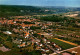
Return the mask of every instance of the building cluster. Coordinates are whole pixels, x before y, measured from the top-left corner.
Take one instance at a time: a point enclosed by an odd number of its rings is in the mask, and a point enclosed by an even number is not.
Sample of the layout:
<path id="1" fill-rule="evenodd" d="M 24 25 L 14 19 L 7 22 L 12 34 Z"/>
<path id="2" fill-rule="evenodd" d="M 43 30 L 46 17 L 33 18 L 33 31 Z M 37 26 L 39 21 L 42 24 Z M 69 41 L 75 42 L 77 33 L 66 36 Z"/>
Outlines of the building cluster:
<path id="1" fill-rule="evenodd" d="M 34 47 L 35 49 L 36 50 L 40 50 L 42 54 L 42 55 L 46 55 L 54 52 L 58 52 L 62 50 L 62 48 L 57 44 L 53 42 L 52 43 L 49 39 L 48 41 L 49 36 L 50 38 L 53 37 L 53 33 L 50 33 L 54 30 L 49 27 L 50 26 L 54 25 L 53 24 L 53 22 L 49 22 L 48 20 L 48 22 L 44 21 L 40 21 L 39 19 L 31 18 L 27 18 L 22 16 L 16 17 L 18 16 L 14 17 L 18 19 L 10 19 L 12 20 L 5 19 L 1 19 L 0 21 L 0 25 L 2 25 L 6 27 L 7 25 L 10 29 L 11 30 L 8 29 L 7 31 L 3 31 L 3 33 L 8 34 L 12 35 L 10 34 L 15 34 L 19 37 L 16 38 L 12 37 L 12 42 L 18 45 L 17 46 L 17 47 L 22 48 L 24 48 L 31 45 L 32 46 L 36 46 Z M 38 29 L 41 31 L 43 32 L 38 32 L 37 30 Z M 26 18 L 24 19 L 19 19 L 20 17 L 22 18 Z M 59 31 L 57 28 L 56 31 Z"/>

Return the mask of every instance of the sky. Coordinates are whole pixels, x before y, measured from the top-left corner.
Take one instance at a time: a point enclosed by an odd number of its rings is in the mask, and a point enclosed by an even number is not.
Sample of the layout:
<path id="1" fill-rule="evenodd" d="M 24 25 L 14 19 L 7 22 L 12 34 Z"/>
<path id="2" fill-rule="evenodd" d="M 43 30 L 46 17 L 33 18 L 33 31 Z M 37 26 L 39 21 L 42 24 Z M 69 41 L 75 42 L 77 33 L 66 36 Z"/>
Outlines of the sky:
<path id="1" fill-rule="evenodd" d="M 72 7 L 80 7 L 80 0 L 0 0 L 0 5 L 20 5 L 33 6 L 59 6 Z"/>

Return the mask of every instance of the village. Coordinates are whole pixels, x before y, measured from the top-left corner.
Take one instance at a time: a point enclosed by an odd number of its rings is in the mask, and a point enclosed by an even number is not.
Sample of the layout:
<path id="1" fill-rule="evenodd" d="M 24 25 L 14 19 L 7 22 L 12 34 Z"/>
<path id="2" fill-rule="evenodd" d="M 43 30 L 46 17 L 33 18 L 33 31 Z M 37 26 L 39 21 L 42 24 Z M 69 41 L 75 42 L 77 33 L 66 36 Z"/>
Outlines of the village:
<path id="1" fill-rule="evenodd" d="M 62 23 L 59 22 L 43 21 L 39 19 L 34 18 L 36 17 L 30 16 L 13 16 L 15 17 L 10 17 L 10 19 L 2 18 L 0 18 L 0 34 L 1 32 L 0 37 L 1 42 L 0 40 L 0 47 L 1 45 L 0 49 L 3 53 L 4 52 L 10 51 L 16 48 L 22 49 L 19 51 L 28 50 L 26 51 L 30 52 L 34 50 L 38 50 L 42 52 L 40 53 L 43 55 L 49 55 L 53 54 L 51 55 L 56 54 L 54 55 L 59 54 L 64 55 L 65 53 L 69 55 L 73 54 L 77 54 L 75 53 L 69 53 L 66 51 L 67 52 L 62 52 L 60 51 L 75 47 L 79 46 L 79 44 L 75 42 L 78 42 L 80 39 L 80 32 L 76 31 L 66 30 L 67 29 L 60 29 L 64 27 L 65 28 L 67 27 L 63 26 L 62 27 Z M 74 38 L 73 40 L 69 40 L 73 38 Z M 61 44 L 62 42 L 63 44 L 63 45 Z M 63 25 L 64 24 L 66 23 L 63 23 Z M 61 43 L 58 42 L 60 41 Z"/>

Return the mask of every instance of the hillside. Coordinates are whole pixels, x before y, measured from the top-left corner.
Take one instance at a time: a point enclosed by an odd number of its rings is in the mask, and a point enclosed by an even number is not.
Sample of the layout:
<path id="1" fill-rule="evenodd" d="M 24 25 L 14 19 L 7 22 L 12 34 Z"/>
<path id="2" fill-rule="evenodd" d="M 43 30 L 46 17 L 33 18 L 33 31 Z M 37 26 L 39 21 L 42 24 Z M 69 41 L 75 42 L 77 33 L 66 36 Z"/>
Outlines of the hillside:
<path id="1" fill-rule="evenodd" d="M 23 15 L 28 15 L 41 14 L 55 14 L 64 13 L 76 11 L 80 11 L 80 8 L 76 8 L 64 7 L 60 7 L 52 6 L 48 7 L 48 6 L 43 7 L 39 6 L 29 6 L 15 5 L 0 5 L 0 17 L 14 16 Z"/>
<path id="2" fill-rule="evenodd" d="M 0 17 L 9 16 L 20 15 L 24 15 L 31 14 L 40 13 L 40 10 L 42 9 L 31 6 L 22 6 L 10 5 L 0 5 Z"/>

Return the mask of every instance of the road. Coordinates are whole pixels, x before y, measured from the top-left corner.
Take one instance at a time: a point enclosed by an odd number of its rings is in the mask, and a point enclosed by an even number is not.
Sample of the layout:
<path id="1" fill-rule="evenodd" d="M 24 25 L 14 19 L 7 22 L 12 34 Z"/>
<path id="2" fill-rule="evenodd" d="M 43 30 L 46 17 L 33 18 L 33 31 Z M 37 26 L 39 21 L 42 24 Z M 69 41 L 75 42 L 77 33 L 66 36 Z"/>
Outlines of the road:
<path id="1" fill-rule="evenodd" d="M 51 46 L 44 43 L 41 43 L 46 46 L 55 53 L 59 55 L 60 55 L 60 51 L 53 49 Z M 37 38 L 32 35 L 31 35 L 36 41 Z"/>
<path id="2" fill-rule="evenodd" d="M 52 55 L 57 54 L 67 51 L 77 48 L 79 48 L 80 46 L 79 46 L 72 48 L 61 51 L 58 51 L 60 52 L 49 54 Z"/>

